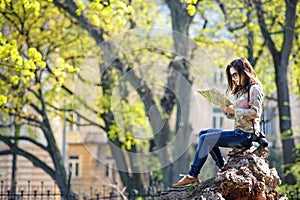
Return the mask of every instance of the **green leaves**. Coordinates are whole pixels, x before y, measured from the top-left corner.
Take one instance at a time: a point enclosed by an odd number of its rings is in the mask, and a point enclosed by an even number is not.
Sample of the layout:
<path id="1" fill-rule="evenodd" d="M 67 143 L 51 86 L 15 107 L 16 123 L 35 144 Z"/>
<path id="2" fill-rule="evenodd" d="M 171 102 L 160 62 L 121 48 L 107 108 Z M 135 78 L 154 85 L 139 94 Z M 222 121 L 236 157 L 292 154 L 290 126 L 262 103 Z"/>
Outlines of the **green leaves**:
<path id="1" fill-rule="evenodd" d="M 0 95 L 0 107 L 4 105 L 6 102 L 7 104 L 7 97 L 1 94 Z"/>
<path id="2" fill-rule="evenodd" d="M 12 3 L 11 2 L 11 0 L 0 0 L 0 9 L 5 10 L 6 6 L 6 4 Z"/>
<path id="3" fill-rule="evenodd" d="M 0 10 L 5 6 L 5 12 L 1 12 L 0 17 L 0 26 L 4 28 L 0 35 L 0 55 L 1 77 L 6 77 L 0 79 L 1 103 L 7 102 L 10 107 L 6 110 L 15 109 L 17 113 L 22 113 L 22 106 L 32 104 L 39 108 L 41 101 L 45 101 L 50 104 L 57 103 L 61 96 L 66 94 L 61 91 L 62 85 L 72 79 L 72 74 L 79 73 L 79 67 L 73 67 L 82 61 L 83 55 L 87 52 L 85 49 L 81 48 L 84 40 L 87 49 L 90 42 L 86 33 L 71 23 L 70 20 L 51 3 L 53 1 L 28 0 L 14 1 L 12 5 L 8 0 L 0 0 Z"/>
<path id="4" fill-rule="evenodd" d="M 187 9 L 188 14 L 191 16 L 193 16 L 196 12 L 196 7 L 193 5 L 189 4 L 186 9 Z"/>
<path id="5" fill-rule="evenodd" d="M 32 60 L 32 61 L 38 65 L 42 68 L 44 68 L 46 66 L 46 62 L 44 60 L 43 62 L 42 55 L 40 52 L 38 52 L 36 48 L 32 47 L 30 47 L 28 51 L 28 55 Z M 34 68 L 30 68 L 32 69 L 36 69 L 36 67 L 32 67 Z"/>
<path id="6" fill-rule="evenodd" d="M 198 0 L 180 0 L 181 3 L 185 3 L 186 5 L 186 9 L 188 13 L 190 16 L 194 16 L 197 10 L 196 6 L 195 5 L 197 4 Z"/>
<path id="7" fill-rule="evenodd" d="M 40 10 L 40 6 L 41 6 L 39 2 L 36 0 L 22 0 L 22 2 L 26 11 L 34 13 L 34 16 L 38 17 L 40 13 L 39 14 Z"/>
<path id="8" fill-rule="evenodd" d="M 0 65 L 4 65 L 5 66 L 18 68 L 23 64 L 22 62 L 23 60 L 19 52 L 16 39 L 11 41 L 12 42 L 8 42 L 7 39 L 2 36 L 2 33 L 0 33 Z"/>

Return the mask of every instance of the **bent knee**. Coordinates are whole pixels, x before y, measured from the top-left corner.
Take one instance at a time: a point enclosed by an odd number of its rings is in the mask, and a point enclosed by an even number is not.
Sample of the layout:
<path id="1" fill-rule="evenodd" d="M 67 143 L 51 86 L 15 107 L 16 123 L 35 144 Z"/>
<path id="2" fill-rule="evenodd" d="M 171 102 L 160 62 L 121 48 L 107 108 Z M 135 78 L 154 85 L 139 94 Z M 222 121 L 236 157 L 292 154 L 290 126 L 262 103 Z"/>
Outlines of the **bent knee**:
<path id="1" fill-rule="evenodd" d="M 208 130 L 201 130 L 199 133 L 199 137 L 204 134 L 208 133 Z"/>

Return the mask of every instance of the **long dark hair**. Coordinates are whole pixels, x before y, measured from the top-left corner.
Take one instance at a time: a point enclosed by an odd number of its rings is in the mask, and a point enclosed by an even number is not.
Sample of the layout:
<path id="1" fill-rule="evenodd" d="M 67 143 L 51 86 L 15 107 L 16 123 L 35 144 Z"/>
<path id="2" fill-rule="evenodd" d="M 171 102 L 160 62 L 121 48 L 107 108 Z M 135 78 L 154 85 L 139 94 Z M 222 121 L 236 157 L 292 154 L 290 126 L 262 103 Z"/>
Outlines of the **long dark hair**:
<path id="1" fill-rule="evenodd" d="M 249 87 L 253 84 L 257 83 L 261 85 L 260 81 L 258 79 L 255 71 L 249 61 L 245 58 L 241 57 L 234 60 L 227 66 L 226 71 L 228 85 L 227 92 L 231 92 L 234 95 L 240 95 L 248 92 Z M 244 83 L 238 86 L 233 83 L 231 74 L 230 73 L 230 68 L 232 68 L 232 67 L 236 70 L 239 75 L 240 83 L 241 81 L 241 76 L 242 74 L 246 76 L 245 77 Z"/>

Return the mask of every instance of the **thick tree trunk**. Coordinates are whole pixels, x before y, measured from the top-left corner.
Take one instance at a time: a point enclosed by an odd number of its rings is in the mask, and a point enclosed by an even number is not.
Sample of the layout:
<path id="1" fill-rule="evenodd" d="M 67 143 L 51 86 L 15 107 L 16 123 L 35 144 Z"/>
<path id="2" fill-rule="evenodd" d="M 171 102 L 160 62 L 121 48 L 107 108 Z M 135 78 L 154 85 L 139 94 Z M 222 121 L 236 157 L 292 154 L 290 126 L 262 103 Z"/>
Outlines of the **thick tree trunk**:
<path id="1" fill-rule="evenodd" d="M 109 143 L 112 154 L 112 155 L 114 158 L 118 169 L 120 174 L 119 174 L 123 184 L 126 186 L 130 183 L 130 179 L 129 175 L 127 171 L 128 170 L 128 166 L 127 166 L 124 154 L 120 151 L 121 149 L 121 145 L 119 141 L 117 140 L 112 140 L 114 141 L 110 141 Z"/>
<path id="2" fill-rule="evenodd" d="M 68 191 L 68 179 L 65 168 L 63 164 L 63 161 L 61 156 L 59 152 L 60 152 L 56 145 L 55 138 L 46 140 L 50 143 L 52 143 L 53 144 L 49 144 L 51 151 L 49 152 L 51 155 L 52 160 L 54 165 L 55 175 L 55 179 L 59 188 L 61 192 L 63 197 L 66 198 L 68 197 L 69 193 L 73 193 L 70 191 Z"/>
<path id="3" fill-rule="evenodd" d="M 284 171 L 286 175 L 284 181 L 288 184 L 292 184 L 290 185 L 296 184 L 296 180 L 294 176 L 288 172 L 290 169 L 290 165 L 296 163 L 295 145 L 293 137 L 293 134 L 291 121 L 290 106 L 289 93 L 287 77 L 287 66 L 282 66 L 278 65 L 277 67 L 276 65 L 276 83 L 277 89 L 278 105 L 280 120 L 280 130 L 282 138 L 283 152 Z"/>
<path id="4" fill-rule="evenodd" d="M 111 151 L 113 157 L 116 163 L 117 168 L 122 182 L 130 196 L 132 195 L 133 189 L 138 189 L 133 187 L 133 179 L 130 175 L 128 171 L 128 167 L 124 153 L 122 150 L 122 144 L 119 139 L 120 138 L 116 138 L 114 139 L 110 139 L 109 144 Z M 100 65 L 99 69 L 102 85 L 103 94 L 107 96 L 111 96 L 111 85 L 110 85 L 112 77 L 109 76 L 109 70 L 111 70 L 111 68 L 110 67 L 104 68 Z M 101 114 L 101 118 L 104 119 L 105 123 L 105 128 L 107 133 L 109 132 L 110 128 L 114 123 L 114 117 L 113 113 L 110 111 L 107 113 Z M 109 48 L 106 48 L 106 53 L 109 53 Z M 140 178 L 135 177 L 138 179 Z"/>
<path id="5" fill-rule="evenodd" d="M 138 158 L 134 155 L 133 157 L 131 153 L 133 153 L 133 154 L 137 152 L 136 145 L 133 145 L 131 150 L 130 151 L 129 156 L 130 160 L 130 164 L 132 168 L 132 180 L 133 178 L 132 185 L 132 189 L 133 187 L 132 193 L 134 189 L 135 190 L 138 190 L 140 194 L 144 194 L 145 190 L 144 189 L 144 185 L 142 179 L 142 173 L 137 173 L 141 170 L 138 169 L 142 166 L 137 165 L 137 163 L 140 163 Z M 132 194 L 133 196 L 135 195 L 133 194 Z"/>
<path id="6" fill-rule="evenodd" d="M 174 167 L 173 172 L 172 182 L 178 182 L 179 174 L 184 173 L 188 170 L 190 158 L 189 153 L 190 142 L 192 130 L 192 127 L 189 120 L 190 110 L 191 83 L 188 79 L 189 73 L 188 69 L 189 67 L 186 61 L 181 59 L 181 62 L 177 63 L 182 71 L 179 71 L 181 75 L 180 77 L 177 77 L 177 84 L 178 84 L 177 88 L 178 106 L 177 104 L 178 109 L 177 113 L 176 130 L 176 138 L 175 142 L 176 142 L 175 148 L 173 151 L 173 158 L 179 158 L 174 161 L 173 166 Z"/>
<path id="7" fill-rule="evenodd" d="M 44 101 L 42 101 L 41 102 L 42 106 L 41 115 L 45 117 L 42 123 L 42 127 L 41 127 L 48 143 L 47 145 L 49 152 L 50 157 L 51 155 L 52 162 L 54 166 L 54 177 L 61 192 L 64 199 L 72 200 L 75 196 L 74 197 L 73 193 L 68 186 L 68 178 L 63 161 L 62 156 L 58 147 L 49 121 L 48 118 Z M 43 99 L 43 97 L 40 91 L 40 96 L 41 100 Z"/>
<path id="8" fill-rule="evenodd" d="M 278 105 L 280 120 L 280 129 L 283 147 L 283 158 L 285 167 L 284 171 L 287 172 L 289 171 L 291 165 L 296 163 L 295 144 L 294 142 L 291 121 L 290 107 L 289 92 L 287 74 L 287 70 L 289 58 L 293 42 L 294 33 L 295 27 L 296 13 L 296 9 L 298 0 L 286 1 L 286 10 L 284 31 L 283 42 L 282 46 L 281 51 L 278 51 L 273 40 L 265 22 L 263 6 L 261 0 L 255 0 L 254 3 L 257 14 L 259 24 L 262 34 L 266 41 L 266 44 L 272 56 L 274 64 L 276 76 L 277 95 L 278 101 Z M 289 173 L 286 173 L 284 181 L 288 184 L 294 185 L 296 182 L 295 176 Z"/>
<path id="9" fill-rule="evenodd" d="M 283 154 L 284 164 L 287 166 L 283 169 L 286 174 L 284 181 L 288 184 L 293 185 L 297 183 L 294 175 L 290 173 L 286 173 L 290 170 L 290 165 L 297 163 L 297 156 L 295 148 L 295 143 L 293 138 L 293 134 L 291 121 L 290 104 L 288 83 L 287 74 L 287 70 L 289 62 L 290 53 L 293 45 L 293 41 L 295 32 L 295 23 L 297 18 L 296 7 L 297 9 L 298 0 L 285 0 L 286 6 L 284 33 L 284 41 L 282 45 L 281 55 L 280 60 L 280 65 L 276 67 L 276 80 L 278 96 L 278 102 L 280 118 L 280 129 L 282 137 L 283 150 Z"/>
<path id="10" fill-rule="evenodd" d="M 177 115 L 176 124 L 176 138 L 173 153 L 173 158 L 177 158 L 176 159 L 173 164 L 166 168 L 169 172 L 166 173 L 164 177 L 166 186 L 169 186 L 177 180 L 179 174 L 188 169 L 190 160 L 188 151 L 190 139 L 192 128 L 189 120 L 190 110 L 190 102 L 192 82 L 190 79 L 190 67 L 186 61 L 188 58 L 189 48 L 189 44 L 188 31 L 193 18 L 193 17 L 188 14 L 184 4 L 177 0 L 175 1 L 166 1 L 169 7 L 171 12 L 173 35 L 174 46 L 176 51 L 175 54 L 179 55 L 180 59 L 174 60 L 175 70 L 179 72 L 176 78 L 176 95 L 178 99 L 177 106 L 178 111 Z M 169 176 L 170 173 L 173 176 Z"/>

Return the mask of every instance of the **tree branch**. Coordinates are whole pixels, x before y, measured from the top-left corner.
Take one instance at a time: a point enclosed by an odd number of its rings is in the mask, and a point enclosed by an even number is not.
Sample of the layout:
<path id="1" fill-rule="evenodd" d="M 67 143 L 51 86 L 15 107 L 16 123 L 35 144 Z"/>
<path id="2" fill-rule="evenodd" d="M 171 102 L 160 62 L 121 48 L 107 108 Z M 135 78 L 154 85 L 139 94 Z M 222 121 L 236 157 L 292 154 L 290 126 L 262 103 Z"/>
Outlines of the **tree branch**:
<path id="1" fill-rule="evenodd" d="M 247 12 L 247 17 L 246 21 L 238 25 L 234 26 L 231 25 L 231 21 L 225 5 L 221 0 L 216 0 L 217 4 L 218 3 L 221 10 L 224 16 L 225 20 L 225 25 L 228 31 L 233 32 L 240 29 L 244 28 L 251 20 L 250 21 L 251 17 L 251 10 L 248 9 Z"/>
<path id="2" fill-rule="evenodd" d="M 76 9 L 77 11 L 78 7 L 73 0 L 66 0 L 63 2 L 67 5 L 65 5 L 58 0 L 53 0 L 53 3 L 58 7 L 64 10 L 76 19 L 77 19 L 81 26 L 89 32 L 91 36 L 95 39 L 97 44 L 99 44 L 103 42 L 104 40 L 104 38 L 102 37 L 104 30 L 100 27 L 93 26 L 84 15 L 77 15 L 76 13 Z"/>
<path id="3" fill-rule="evenodd" d="M 281 54 L 282 62 L 283 62 L 285 66 L 287 66 L 289 61 L 289 55 L 290 55 L 293 44 L 293 39 L 295 31 L 295 24 L 297 16 L 296 9 L 298 0 L 285 0 L 286 9 L 285 13 L 285 17 L 284 36 L 284 40 L 282 44 L 282 49 Z"/>
<path id="4" fill-rule="evenodd" d="M 253 0 L 254 5 L 256 9 L 259 24 L 262 34 L 266 41 L 266 45 L 268 46 L 270 51 L 272 55 L 275 55 L 279 53 L 276 48 L 275 44 L 272 39 L 271 36 L 271 35 L 267 28 L 266 21 L 265 23 L 264 11 L 262 7 L 262 3 L 261 0 Z"/>
<path id="5" fill-rule="evenodd" d="M 72 121 L 72 123 L 73 123 L 79 126 L 88 126 L 93 125 L 98 127 L 104 130 L 106 130 L 104 129 L 106 128 L 101 125 L 87 118 L 81 114 L 77 111 L 72 109 L 67 109 L 55 107 L 55 106 L 49 103 L 46 103 L 47 105 L 57 111 L 63 112 L 64 111 L 69 112 L 73 112 L 77 114 L 80 118 L 90 123 L 88 124 L 84 124 Z"/>
<path id="6" fill-rule="evenodd" d="M 49 166 L 44 162 L 35 156 L 28 152 L 16 146 L 15 144 L 8 140 L 3 140 L 10 148 L 11 149 L 7 150 L 0 151 L 0 155 L 10 155 L 15 154 L 20 155 L 26 158 L 32 162 L 34 166 L 38 167 L 42 169 L 54 180 L 56 180 L 55 173 L 55 171 Z M 1 134 L 0 136 L 1 138 Z"/>
<path id="7" fill-rule="evenodd" d="M 3 141 L 9 141 L 13 140 L 15 141 L 20 140 L 29 142 L 37 146 L 46 151 L 48 150 L 47 147 L 46 147 L 42 144 L 36 141 L 29 137 L 25 136 L 5 136 L 1 134 L 0 135 L 0 140 Z"/>

